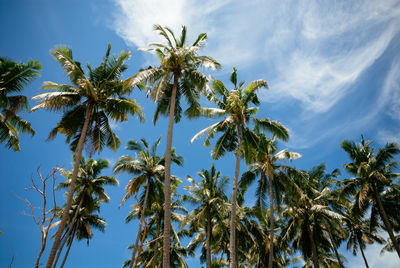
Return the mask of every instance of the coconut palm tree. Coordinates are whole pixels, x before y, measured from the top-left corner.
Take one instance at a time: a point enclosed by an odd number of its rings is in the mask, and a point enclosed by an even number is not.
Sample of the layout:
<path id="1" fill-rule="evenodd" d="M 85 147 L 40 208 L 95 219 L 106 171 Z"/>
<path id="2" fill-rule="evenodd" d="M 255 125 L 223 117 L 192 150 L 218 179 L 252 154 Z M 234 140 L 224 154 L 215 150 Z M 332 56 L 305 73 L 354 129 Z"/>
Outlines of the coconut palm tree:
<path id="1" fill-rule="evenodd" d="M 71 221 L 67 226 L 66 230 L 71 229 L 73 232 L 66 232 L 64 240 L 67 241 L 68 247 L 64 257 L 63 261 L 60 266 L 60 268 L 64 267 L 66 261 L 70 251 L 72 243 L 75 237 L 78 241 L 81 240 L 86 239 L 89 245 L 89 241 L 93 236 L 92 227 L 104 233 L 106 224 L 105 220 L 98 215 L 93 213 L 100 211 L 100 202 L 104 201 L 96 197 L 95 199 L 91 200 L 91 204 L 86 204 L 78 210 L 79 206 L 75 201 L 70 212 L 70 216 L 74 217 L 74 221 Z M 55 262 L 54 268 L 56 264 Z"/>
<path id="2" fill-rule="evenodd" d="M 213 163 L 210 170 L 203 170 L 197 174 L 202 179 L 200 183 L 197 183 L 192 177 L 188 176 L 188 181 L 193 185 L 184 187 L 185 189 L 189 191 L 189 194 L 183 196 L 183 201 L 188 201 L 196 206 L 187 216 L 183 222 L 184 225 L 189 225 L 189 233 L 193 234 L 198 233 L 191 241 L 188 246 L 190 251 L 195 251 L 198 246 L 203 243 L 202 252 L 203 250 L 202 259 L 205 256 L 207 268 L 211 268 L 212 262 L 211 254 L 212 232 L 214 222 L 220 220 L 219 214 L 222 208 L 228 200 L 224 192 L 224 189 L 229 179 L 228 177 L 221 177 L 221 172 L 217 172 Z"/>
<path id="3" fill-rule="evenodd" d="M 165 223 L 170 222 L 171 191 L 170 186 L 171 164 L 171 153 L 174 121 L 178 123 L 182 115 L 181 96 L 185 98 L 189 106 L 185 113 L 188 115 L 193 114 L 199 105 L 200 92 L 204 90 L 207 82 L 207 78 L 203 73 L 199 71 L 200 66 L 215 69 L 220 68 L 220 64 L 210 57 L 198 55 L 199 49 L 204 46 L 207 40 L 207 35 L 203 33 L 199 35 L 194 43 L 188 46 L 186 43 L 186 34 L 187 30 L 186 26 L 182 26 L 181 36 L 177 39 L 171 29 L 156 24 L 153 29 L 158 32 L 167 42 L 167 44 L 156 43 L 150 44 L 151 48 L 141 50 L 147 50 L 154 51 L 160 61 L 160 66 L 156 67 L 151 67 L 136 74 L 129 79 L 126 84 L 129 87 L 145 84 L 149 89 L 150 98 L 157 103 L 157 107 L 154 117 L 155 124 L 160 114 L 169 116 L 169 118 L 165 156 Z M 163 267 L 169 267 L 169 235 L 165 235 L 163 243 L 163 250 L 164 254 Z M 165 224 L 164 234 L 170 234 L 170 224 Z"/>
<path id="4" fill-rule="evenodd" d="M 280 123 L 276 121 L 271 121 L 266 118 L 262 119 L 258 119 L 254 117 L 258 110 L 256 107 L 250 107 L 251 104 L 260 105 L 257 95 L 257 90 L 261 88 L 267 88 L 267 82 L 261 79 L 251 82 L 248 87 L 243 88 L 244 82 L 237 83 L 237 78 L 236 67 L 230 77 L 234 87 L 230 92 L 220 80 L 213 80 L 211 84 L 211 90 L 208 96 L 209 100 L 216 104 L 219 108 L 197 108 L 198 114 L 206 116 L 225 116 L 223 120 L 212 125 L 202 130 L 193 137 L 191 141 L 192 142 L 203 134 L 208 133 L 204 145 L 209 146 L 211 137 L 212 139 L 215 133 L 219 132 L 223 134 L 218 140 L 212 152 L 212 156 L 215 160 L 221 157 L 228 151 L 232 151 L 236 149 L 236 165 L 232 193 L 232 205 L 230 233 L 230 268 L 236 268 L 236 254 L 235 245 L 236 237 L 235 233 L 236 209 L 236 204 L 238 180 L 240 169 L 241 150 L 247 151 L 257 146 L 258 138 L 249 128 L 249 124 L 253 123 L 256 130 L 266 130 L 272 132 L 277 138 L 287 141 L 289 136 L 287 129 Z"/>
<path id="5" fill-rule="evenodd" d="M 144 267 L 161 267 L 163 260 L 163 247 L 160 242 L 164 235 L 163 233 L 164 219 L 164 194 L 163 183 L 159 180 L 157 180 L 157 193 L 150 209 L 146 211 L 146 230 L 142 231 L 141 237 L 145 236 L 150 241 L 146 243 L 146 248 L 141 253 L 141 248 L 140 246 L 135 261 L 135 267 L 144 264 Z M 173 267 L 187 267 L 184 258 L 188 253 L 186 249 L 180 245 L 180 241 L 181 233 L 175 230 L 171 223 L 171 238 L 173 242 L 170 248 L 170 265 Z M 176 192 L 177 188 L 182 182 L 174 176 L 171 176 L 171 188 L 172 192 L 171 217 L 172 221 L 179 224 L 183 221 L 187 212 L 186 208 L 182 205 L 182 199 Z M 127 223 L 137 218 L 141 217 L 141 207 L 135 205 L 126 218 Z M 129 260 L 124 263 L 124 267 L 131 265 L 132 260 Z M 135 245 L 133 245 L 128 248 L 131 248 Z"/>
<path id="6" fill-rule="evenodd" d="M 128 67 L 124 63 L 130 57 L 130 52 L 121 52 L 119 56 L 110 56 L 111 45 L 109 44 L 105 57 L 99 67 L 93 69 L 87 64 L 89 77 L 85 75 L 80 63 L 73 60 L 72 49 L 62 46 L 52 50 L 51 54 L 60 64 L 64 69 L 72 85 L 46 82 L 42 85 L 43 89 L 54 91 L 37 95 L 32 99 L 39 99 L 39 103 L 31 110 L 45 109 L 53 111 L 64 111 L 64 115 L 55 128 L 50 132 L 49 139 L 53 139 L 58 133 L 66 134 L 66 142 L 70 144 L 71 149 L 76 152 L 76 157 L 66 204 L 62 220 L 57 231 L 52 249 L 45 267 L 50 268 L 54 260 L 68 216 L 68 212 L 71 207 L 82 151 L 85 144 L 90 151 L 101 151 L 105 145 L 115 151 L 120 144 L 118 137 L 112 130 L 109 123 L 109 119 L 119 122 L 127 120 L 127 114 L 136 115 L 143 120 L 142 108 L 133 100 L 122 97 L 129 92 L 123 89 L 123 82 L 120 78 L 123 71 Z"/>
<path id="7" fill-rule="evenodd" d="M 146 140 L 142 139 L 138 142 L 131 140 L 127 144 L 126 149 L 137 152 L 137 157 L 125 156 L 120 157 L 114 167 L 114 173 L 126 172 L 130 174 L 138 175 L 130 180 L 126 188 L 126 193 L 121 202 L 121 205 L 129 198 L 139 192 L 140 188 L 145 188 L 143 200 L 141 207 L 140 223 L 138 232 L 132 253 L 132 258 L 130 264 L 130 268 L 133 265 L 141 233 L 145 215 L 145 211 L 151 208 L 151 204 L 153 204 L 158 193 L 158 182 L 163 179 L 165 170 L 164 163 L 165 165 L 165 158 L 157 155 L 156 152 L 161 140 L 161 136 L 150 148 Z M 183 158 L 177 155 L 174 149 L 172 149 L 171 155 L 172 153 L 171 161 L 182 167 L 183 163 Z"/>
<path id="8" fill-rule="evenodd" d="M 253 153 L 248 156 L 247 161 L 251 163 L 249 167 L 249 171 L 245 172 L 242 176 L 240 184 L 240 187 L 247 187 L 254 181 L 256 177 L 260 176 L 258 183 L 256 194 L 257 196 L 257 204 L 261 209 L 265 209 L 265 194 L 269 188 L 269 200 L 270 206 L 269 210 L 270 214 L 270 238 L 268 266 L 272 268 L 273 263 L 274 231 L 274 200 L 280 200 L 279 196 L 275 196 L 285 189 L 285 180 L 286 176 L 282 173 L 278 175 L 277 173 L 279 169 L 286 169 L 291 168 L 278 163 L 278 161 L 287 159 L 290 160 L 296 159 L 301 157 L 300 153 L 291 152 L 286 149 L 277 152 L 277 146 L 274 139 L 269 139 L 262 133 L 258 135 L 259 140 L 257 148 L 253 148 Z M 277 180 L 273 180 L 277 176 L 281 177 Z"/>
<path id="9" fill-rule="evenodd" d="M 400 177 L 400 174 L 393 172 L 393 168 L 397 165 L 397 162 L 392 162 L 393 157 L 400 153 L 400 147 L 395 143 L 388 143 L 385 147 L 380 148 L 376 154 L 374 149 L 371 145 L 372 141 L 367 141 L 362 137 L 361 143 L 358 143 L 346 140 L 342 142 L 342 149 L 349 154 L 352 162 L 344 165 L 347 171 L 355 177 L 343 181 L 343 187 L 340 194 L 345 196 L 354 195 L 354 209 L 353 213 L 364 215 L 372 203 L 371 214 L 371 222 L 374 226 L 379 217 L 382 221 L 385 229 L 388 233 L 390 239 L 400 259 L 400 246 L 396 242 L 395 236 L 393 230 L 392 221 L 385 208 L 382 196 L 385 190 L 393 184 L 393 179 Z"/>
<path id="10" fill-rule="evenodd" d="M 366 247 L 366 244 L 372 244 L 374 240 L 380 244 L 385 240 L 377 234 L 376 228 L 371 230 L 369 220 L 362 219 L 358 216 L 351 213 L 351 206 L 347 209 L 344 220 L 345 228 L 348 233 L 347 244 L 347 249 L 352 251 L 354 257 L 357 253 L 358 249 L 359 249 L 362 255 L 365 264 L 367 268 L 369 267 L 364 251 Z"/>
<path id="11" fill-rule="evenodd" d="M 19 93 L 39 75 L 39 70 L 41 70 L 41 65 L 39 61 L 29 60 L 27 64 L 19 63 L 0 57 L 0 142 L 5 143 L 8 148 L 16 151 L 20 151 L 18 135 L 19 132 L 34 135 L 35 132 L 31 126 L 31 124 L 17 115 L 17 113 L 28 108 L 28 104 L 27 97 L 22 95 L 15 95 L 15 93 Z"/>
<path id="12" fill-rule="evenodd" d="M 68 237 L 71 239 L 71 234 L 74 230 L 80 212 L 81 214 L 84 209 L 86 214 L 91 216 L 90 213 L 96 209 L 100 211 L 100 202 L 104 202 L 108 203 L 110 199 L 105 192 L 104 186 L 108 185 L 113 186 L 118 185 L 118 180 L 113 177 L 101 175 L 102 171 L 110 165 L 106 159 L 100 159 L 96 160 L 92 159 L 87 160 L 82 156 L 75 186 L 75 206 L 73 210 L 74 212 L 69 220 L 68 227 L 65 232 L 63 241 L 60 247 L 59 247 L 57 255 L 53 265 L 55 267 Z M 66 189 L 70 186 L 73 170 L 68 170 L 61 168 L 57 168 L 67 180 L 61 183 L 57 187 L 57 189 Z"/>
<path id="13" fill-rule="evenodd" d="M 320 268 L 321 259 L 319 256 L 324 257 L 331 250 L 329 237 L 325 231 L 328 222 L 337 222 L 344 218 L 338 213 L 333 211 L 327 203 L 327 199 L 330 199 L 332 195 L 331 190 L 327 185 L 321 192 L 318 188 L 320 176 L 316 176 L 313 168 L 304 176 L 298 176 L 300 173 L 291 173 L 294 182 L 288 194 L 286 194 L 284 200 L 287 205 L 286 209 L 282 212 L 283 216 L 288 222 L 281 232 L 282 244 L 292 243 L 292 248 L 301 250 L 303 256 L 306 261 L 311 260 L 315 268 Z"/>

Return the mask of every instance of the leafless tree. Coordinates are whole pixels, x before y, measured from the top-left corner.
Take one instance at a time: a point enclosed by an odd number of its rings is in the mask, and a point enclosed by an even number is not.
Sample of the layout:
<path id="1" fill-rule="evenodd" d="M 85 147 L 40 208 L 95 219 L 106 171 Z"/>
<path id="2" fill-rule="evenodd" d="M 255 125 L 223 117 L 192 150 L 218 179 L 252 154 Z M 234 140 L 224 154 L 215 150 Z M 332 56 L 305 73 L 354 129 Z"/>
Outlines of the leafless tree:
<path id="1" fill-rule="evenodd" d="M 40 207 L 33 206 L 29 200 L 16 196 L 19 199 L 25 203 L 30 209 L 30 213 L 23 212 L 22 214 L 32 217 L 35 223 L 40 230 L 41 234 L 41 248 L 35 263 L 35 267 L 38 268 L 40 259 L 45 249 L 49 230 L 53 227 L 52 224 L 57 215 L 57 208 L 55 194 L 55 176 L 59 169 L 54 168 L 44 178 L 40 170 L 40 165 L 36 171 L 36 179 L 32 174 L 31 179 L 32 186 L 28 188 L 25 188 L 25 190 L 33 190 L 40 194 L 42 198 L 43 202 L 42 206 Z M 47 190 L 49 181 L 51 181 L 52 185 L 51 190 L 51 195 L 49 196 L 46 190 Z M 53 205 L 52 209 L 47 210 L 49 199 L 53 200 L 52 201 Z"/>

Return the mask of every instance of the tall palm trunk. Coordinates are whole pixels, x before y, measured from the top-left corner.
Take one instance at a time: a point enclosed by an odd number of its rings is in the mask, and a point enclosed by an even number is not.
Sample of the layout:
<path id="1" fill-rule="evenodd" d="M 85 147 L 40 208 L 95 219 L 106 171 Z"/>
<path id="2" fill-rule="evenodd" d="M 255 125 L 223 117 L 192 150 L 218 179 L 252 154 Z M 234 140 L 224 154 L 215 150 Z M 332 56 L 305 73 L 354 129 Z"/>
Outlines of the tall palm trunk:
<path id="1" fill-rule="evenodd" d="M 211 268 L 211 251 L 210 247 L 211 231 L 211 219 L 210 215 L 208 215 L 207 224 L 207 229 L 206 246 L 206 252 L 207 264 L 207 268 Z"/>
<path id="2" fill-rule="evenodd" d="M 237 128 L 238 132 L 238 142 L 236 156 L 236 163 L 234 179 L 232 193 L 231 207 L 232 209 L 231 213 L 230 232 L 230 268 L 237 268 L 236 243 L 236 207 L 237 193 L 238 179 L 240 170 L 240 166 L 241 144 L 241 132 L 240 123 Z"/>
<path id="3" fill-rule="evenodd" d="M 165 196 L 164 209 L 164 226 L 163 249 L 163 268 L 170 268 L 170 241 L 171 219 L 171 190 L 170 186 L 171 164 L 171 152 L 173 132 L 174 118 L 175 107 L 176 95 L 179 77 L 179 73 L 174 73 L 174 82 L 170 101 L 169 120 L 167 137 L 167 141 L 165 155 L 165 173 L 164 192 Z"/>
<path id="4" fill-rule="evenodd" d="M 139 228 L 135 243 L 132 253 L 131 260 L 129 268 L 132 268 L 138 246 L 141 230 L 142 232 L 142 226 L 144 222 L 144 214 L 145 210 L 147 207 L 147 202 L 149 190 L 150 183 L 149 182 L 149 177 L 148 180 L 145 195 L 143 207 L 141 211 L 141 216 L 140 220 L 141 224 L 139 224 Z M 145 235 L 144 233 L 143 235 Z"/>
<path id="5" fill-rule="evenodd" d="M 380 214 L 382 218 L 387 231 L 394 247 L 400 259 L 400 249 L 399 245 L 398 245 L 394 235 L 392 226 L 388 218 L 382 203 L 381 199 L 375 186 L 374 184 L 373 188 L 375 199 L 375 200 L 378 204 Z"/>
<path id="6" fill-rule="evenodd" d="M 311 245 L 312 252 L 312 256 L 314 267 L 315 268 L 319 268 L 319 264 L 317 251 L 315 243 L 313 237 L 314 237 L 312 228 L 314 227 L 310 226 L 310 223 L 308 217 L 306 220 L 307 224 L 309 227 L 309 237 Z"/>
<path id="7" fill-rule="evenodd" d="M 344 267 L 343 263 L 342 262 L 339 254 L 335 243 L 334 240 L 333 236 L 329 229 L 327 231 L 329 235 L 332 247 L 334 250 L 336 256 L 339 263 L 340 267 Z"/>
<path id="8" fill-rule="evenodd" d="M 272 183 L 273 175 L 270 175 L 268 179 L 269 179 L 269 185 L 270 203 L 270 242 L 269 261 L 269 267 L 272 268 L 273 264 L 273 250 L 274 242 L 273 244 L 274 236 L 274 213 L 273 194 Z"/>
<path id="9" fill-rule="evenodd" d="M 53 262 L 59 245 L 61 241 L 61 237 L 67 222 L 71 206 L 75 188 L 75 185 L 79 168 L 82 152 L 84 144 L 86 137 L 88 127 L 92 111 L 92 107 L 90 105 L 87 110 L 86 118 L 85 119 L 82 130 L 81 135 L 79 139 L 76 153 L 76 157 L 73 172 L 72 174 L 70 187 L 68 192 L 67 201 L 62 217 L 59 227 L 55 236 L 55 239 L 45 268 L 51 268 Z"/>
<path id="10" fill-rule="evenodd" d="M 157 227 L 156 244 L 155 249 L 154 260 L 152 264 L 152 268 L 156 268 L 157 263 L 158 259 L 159 247 L 159 239 L 158 239 L 160 236 L 160 223 L 158 219 L 157 221 Z"/>
<path id="11" fill-rule="evenodd" d="M 361 245 L 362 245 L 361 236 L 359 237 L 357 234 L 357 238 L 359 245 L 359 246 L 364 262 L 366 266 L 366 268 L 369 268 L 369 266 L 365 255 L 363 249 Z"/>
<path id="12" fill-rule="evenodd" d="M 65 235 L 65 238 L 58 251 L 56 258 L 53 263 L 52 267 L 55 268 L 61 254 L 63 248 L 69 236 L 74 228 L 73 227 L 79 213 L 79 212 L 84 200 L 83 199 L 83 194 L 82 197 L 81 196 L 80 201 L 74 215 L 73 219 L 70 221 L 71 227 L 70 227 Z"/>
<path id="13" fill-rule="evenodd" d="M 76 230 L 75 228 L 72 237 L 71 235 L 71 240 L 68 246 L 68 248 L 62 263 L 60 266 L 60 268 L 63 268 L 64 266 L 70 251 L 72 243 L 74 239 L 76 231 Z"/>

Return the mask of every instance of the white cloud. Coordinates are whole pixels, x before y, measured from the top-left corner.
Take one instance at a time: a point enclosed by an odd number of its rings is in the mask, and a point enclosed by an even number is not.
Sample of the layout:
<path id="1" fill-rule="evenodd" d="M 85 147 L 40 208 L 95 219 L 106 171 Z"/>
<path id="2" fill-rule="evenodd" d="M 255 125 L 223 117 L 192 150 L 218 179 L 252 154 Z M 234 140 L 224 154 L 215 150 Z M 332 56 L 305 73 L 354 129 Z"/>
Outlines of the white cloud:
<path id="1" fill-rule="evenodd" d="M 176 31 L 183 25 L 187 25 L 190 33 L 208 32 L 210 43 L 205 52 L 220 60 L 225 66 L 238 65 L 240 69 L 248 67 L 268 69 L 267 80 L 273 74 L 275 78 L 270 81 L 271 91 L 268 96 L 269 101 L 273 101 L 284 96 L 300 100 L 304 108 L 318 113 L 327 111 L 349 91 L 361 74 L 381 56 L 394 36 L 399 30 L 400 6 L 397 1 L 372 1 L 332 2 L 325 4 L 315 2 L 263 1 L 236 2 L 230 1 L 191 1 L 175 0 L 171 1 L 153 0 L 132 1 L 126 0 L 116 0 L 119 10 L 115 16 L 115 30 L 129 43 L 138 47 L 147 46 L 150 42 L 159 41 L 152 29 L 153 24 L 167 25 Z"/>

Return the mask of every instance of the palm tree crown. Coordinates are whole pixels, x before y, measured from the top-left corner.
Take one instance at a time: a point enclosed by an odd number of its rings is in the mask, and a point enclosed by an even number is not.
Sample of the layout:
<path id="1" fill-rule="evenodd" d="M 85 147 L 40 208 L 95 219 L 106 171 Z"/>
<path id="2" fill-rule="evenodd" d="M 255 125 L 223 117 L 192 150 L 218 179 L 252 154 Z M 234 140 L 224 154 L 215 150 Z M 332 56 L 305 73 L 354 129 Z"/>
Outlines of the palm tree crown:
<path id="1" fill-rule="evenodd" d="M 53 92 L 36 95 L 33 99 L 39 99 L 39 103 L 31 110 L 44 109 L 55 111 L 64 111 L 64 115 L 55 128 L 50 132 L 49 139 L 53 138 L 59 133 L 64 133 L 66 137 L 66 142 L 70 144 L 71 149 L 76 152 L 76 158 L 66 205 L 61 223 L 57 232 L 54 242 L 46 267 L 51 268 L 57 248 L 61 240 L 61 235 L 67 222 L 68 212 L 71 207 L 79 165 L 83 147 L 86 144 L 90 151 L 101 151 L 104 145 L 114 150 L 118 148 L 120 144 L 118 137 L 112 130 L 108 118 L 118 122 L 127 120 L 127 114 L 138 115 L 141 120 L 143 119 L 142 109 L 135 100 L 123 98 L 129 92 L 123 89 L 123 82 L 120 78 L 123 71 L 127 68 L 124 62 L 129 58 L 130 52 L 121 52 L 119 56 L 110 56 L 111 45 L 109 44 L 106 54 L 100 66 L 94 69 L 88 64 L 89 78 L 85 75 L 80 63 L 73 60 L 72 49 L 62 46 L 51 51 L 52 56 L 57 60 L 64 69 L 72 84 L 60 84 L 52 82 L 45 82 L 42 87 Z M 89 140 L 90 144 L 84 141 Z"/>
<path id="2" fill-rule="evenodd" d="M 28 108 L 28 104 L 27 97 L 22 95 L 14 95 L 20 92 L 35 78 L 39 75 L 39 70 L 41 70 L 41 64 L 37 61 L 29 60 L 27 64 L 17 63 L 2 57 L 0 57 L 0 143 L 6 143 L 7 148 L 11 148 L 15 151 L 20 151 L 18 135 L 19 132 L 34 135 L 35 132 L 31 126 L 31 124 L 17 115 L 17 112 Z"/>

